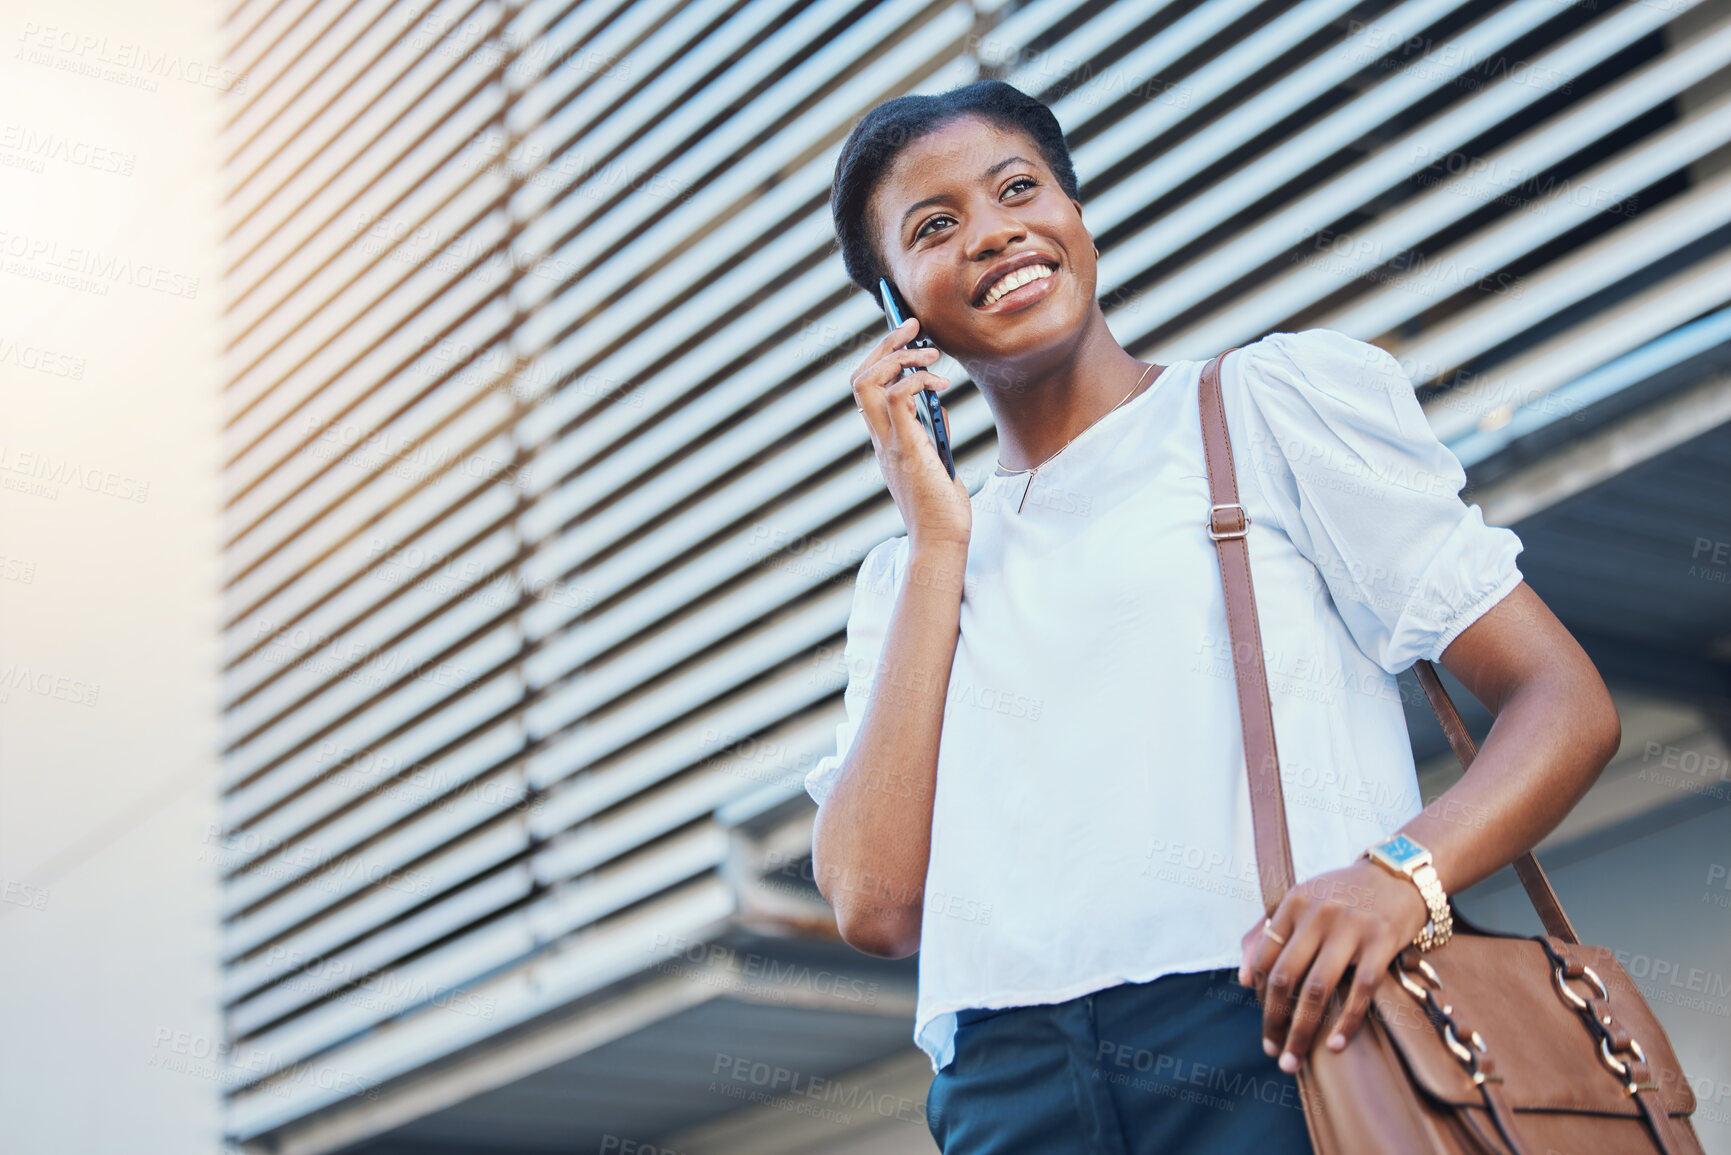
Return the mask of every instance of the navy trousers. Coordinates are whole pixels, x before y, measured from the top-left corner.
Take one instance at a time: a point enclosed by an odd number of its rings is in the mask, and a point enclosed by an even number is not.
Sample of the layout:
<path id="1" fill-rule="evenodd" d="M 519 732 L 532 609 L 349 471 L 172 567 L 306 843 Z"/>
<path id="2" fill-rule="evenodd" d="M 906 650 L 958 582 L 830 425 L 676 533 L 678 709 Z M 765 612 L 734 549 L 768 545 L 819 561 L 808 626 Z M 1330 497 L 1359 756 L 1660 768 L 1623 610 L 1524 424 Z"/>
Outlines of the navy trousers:
<path id="1" fill-rule="evenodd" d="M 1253 991 L 1237 985 L 1236 968 L 1166 975 L 1147 983 L 1124 983 L 1059 1003 L 959 1012 L 954 1059 L 934 1077 L 927 1103 L 927 1126 L 943 1155 L 1175 1155 L 1179 1153 L 1313 1155 L 1296 1079 L 1280 1070 L 1261 1048 L 1261 1009 Z"/>

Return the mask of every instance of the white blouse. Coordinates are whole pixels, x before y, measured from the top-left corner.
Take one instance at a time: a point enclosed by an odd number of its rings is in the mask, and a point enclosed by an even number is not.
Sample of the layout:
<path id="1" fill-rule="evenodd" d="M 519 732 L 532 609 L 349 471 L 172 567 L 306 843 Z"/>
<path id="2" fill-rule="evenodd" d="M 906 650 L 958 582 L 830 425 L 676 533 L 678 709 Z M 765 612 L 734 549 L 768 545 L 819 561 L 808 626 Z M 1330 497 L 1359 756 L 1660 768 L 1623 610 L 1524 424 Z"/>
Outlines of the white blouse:
<path id="1" fill-rule="evenodd" d="M 1217 553 L 1204 528 L 1209 503 L 1198 411 L 1201 361 L 1177 361 L 1148 389 L 1083 432 L 1034 477 L 993 475 L 972 499 L 973 525 L 938 757 L 930 858 L 925 882 L 914 1038 L 938 1071 L 952 1060 L 956 1010 L 1061 1002 L 1117 983 L 1238 965 L 1240 936 L 1261 918 L 1246 772 Z M 1433 658 L 1520 582 L 1518 537 L 1459 500 L 1464 470 L 1431 430 L 1408 378 L 1387 351 L 1327 329 L 1272 334 L 1225 357 L 1221 382 L 1249 541 L 1295 869 L 1300 880 L 1343 866 L 1422 809 L 1396 675 L 1419 657 Z M 905 535 L 882 542 L 862 562 L 847 630 L 848 685 L 835 755 L 821 759 L 805 778 L 809 795 L 824 803 L 864 713 L 909 551 Z"/>

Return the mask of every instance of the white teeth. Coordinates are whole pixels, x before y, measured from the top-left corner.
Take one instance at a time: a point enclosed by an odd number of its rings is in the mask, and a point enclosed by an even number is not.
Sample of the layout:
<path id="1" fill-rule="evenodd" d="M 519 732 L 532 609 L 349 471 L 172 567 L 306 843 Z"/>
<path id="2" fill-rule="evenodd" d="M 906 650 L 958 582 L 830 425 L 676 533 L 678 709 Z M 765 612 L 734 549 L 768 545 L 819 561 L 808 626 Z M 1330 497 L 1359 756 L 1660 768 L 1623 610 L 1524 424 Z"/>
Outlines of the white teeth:
<path id="1" fill-rule="evenodd" d="M 1051 266 L 1040 264 L 1032 264 L 1014 270 L 995 282 L 983 300 L 982 305 L 988 306 L 1009 292 L 1021 286 L 1050 276 L 1054 270 Z"/>

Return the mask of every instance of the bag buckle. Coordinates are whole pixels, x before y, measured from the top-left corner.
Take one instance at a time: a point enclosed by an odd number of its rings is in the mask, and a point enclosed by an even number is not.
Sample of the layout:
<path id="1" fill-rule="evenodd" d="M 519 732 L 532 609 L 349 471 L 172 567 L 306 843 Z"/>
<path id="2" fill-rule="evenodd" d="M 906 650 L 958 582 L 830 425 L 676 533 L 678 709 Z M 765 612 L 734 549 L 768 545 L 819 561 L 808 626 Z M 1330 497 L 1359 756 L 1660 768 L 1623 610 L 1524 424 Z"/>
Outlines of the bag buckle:
<path id="1" fill-rule="evenodd" d="M 1240 502 L 1213 504 L 1209 507 L 1209 517 L 1205 525 L 1208 534 L 1214 541 L 1245 537 L 1250 523 L 1250 518 Z M 1219 512 L 1233 509 L 1238 510 L 1239 527 L 1234 529 L 1218 528 Z"/>

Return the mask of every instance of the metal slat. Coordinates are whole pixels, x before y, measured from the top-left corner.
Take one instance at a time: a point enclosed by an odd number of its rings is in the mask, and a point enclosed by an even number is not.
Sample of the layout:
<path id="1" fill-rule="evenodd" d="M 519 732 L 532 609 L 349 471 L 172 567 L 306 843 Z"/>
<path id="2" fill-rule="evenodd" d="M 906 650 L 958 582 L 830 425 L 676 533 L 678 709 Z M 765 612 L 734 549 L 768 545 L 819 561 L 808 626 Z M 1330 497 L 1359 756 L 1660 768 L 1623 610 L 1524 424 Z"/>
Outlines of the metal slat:
<path id="1" fill-rule="evenodd" d="M 368 749 L 320 747 L 319 754 L 333 772 L 283 805 L 247 824 L 232 859 L 232 875 L 248 869 L 280 848 L 298 849 L 307 842 L 317 842 L 317 858 L 328 860 L 351 851 L 429 808 L 443 808 L 455 797 L 472 792 L 509 809 L 527 809 L 519 776 L 507 768 L 527 749 L 522 730 L 508 719 L 463 734 L 453 747 L 421 762 L 398 761 L 405 746 L 391 741 Z M 240 893 L 252 880 L 249 876 L 228 879 L 236 908 L 243 908 L 279 889 L 267 880 L 242 897 Z M 298 854 L 277 855 L 285 869 L 295 869 Z"/>
<path id="2" fill-rule="evenodd" d="M 1344 252 L 1329 251 L 1326 265 L 1303 264 L 1287 273 L 1266 278 L 1234 302 L 1234 324 L 1273 323 L 1327 297 L 1480 210 L 1482 206 L 1629 119 L 1633 119 L 1731 60 L 1731 26 L 1691 60 L 1657 60 L 1569 113 L 1486 155 L 1483 169 L 1435 186 L 1344 239 Z M 1571 177 L 1531 211 L 1512 213 L 1446 247 L 1425 252 L 1423 265 L 1411 273 L 1375 277 L 1366 295 L 1318 321 L 1326 326 L 1369 336 L 1391 332 L 1448 295 L 1468 289 L 1479 276 L 1470 276 L 1443 293 L 1426 287 L 1427 269 L 1467 269 L 1488 277 L 1555 238 L 1593 219 L 1615 202 L 1723 143 L 1729 130 L 1723 114 L 1695 118 L 1651 136 L 1630 150 Z M 1497 314 L 1506 337 L 1513 315 L 1533 316 L 1504 298 Z M 1461 362 L 1424 364 L 1420 381 L 1441 376 Z M 1499 343 L 1487 329 L 1474 352 Z M 1574 191 L 1591 190 L 1584 201 Z M 1404 143 L 1418 148 L 1416 136 Z"/>
<path id="3" fill-rule="evenodd" d="M 506 964 L 531 953 L 535 947 L 714 869 L 725 859 L 729 843 L 725 831 L 704 826 L 669 841 L 656 852 L 598 873 L 580 884 L 568 887 L 515 915 L 461 936 L 411 962 L 378 975 L 376 982 L 385 997 L 382 1005 L 336 1001 L 319 1007 L 289 1023 L 236 1043 L 229 1068 L 238 1081 L 254 1082 L 290 1064 L 304 1060 L 385 1020 L 422 1006 L 422 1013 L 454 1013 L 434 1001 L 446 992 L 469 994 L 468 985 Z M 463 998 L 462 1006 L 473 1006 L 476 1000 Z"/>
<path id="4" fill-rule="evenodd" d="M 224 706 L 237 705 L 278 676 L 278 672 L 249 661 L 284 629 L 305 631 L 307 647 L 380 608 L 407 587 L 425 582 L 460 595 L 480 583 L 489 571 L 481 562 L 496 556 L 497 540 L 515 538 L 510 516 L 516 505 L 515 487 L 496 485 L 479 486 L 480 499 L 458 504 L 436 519 L 415 516 L 430 510 L 409 505 L 397 507 L 408 537 L 392 537 L 383 524 L 304 573 L 278 596 L 249 608 L 245 616 L 225 632 L 223 654 L 225 667 Z"/>
<path id="5" fill-rule="evenodd" d="M 402 888 L 378 888 L 295 931 L 272 941 L 269 946 L 232 960 L 225 976 L 223 998 L 231 1003 L 290 974 L 317 968 L 320 961 L 368 939 L 382 927 L 400 922 L 406 912 L 423 903 L 425 898 Z M 527 851 L 531 842 L 522 824 L 503 824 L 445 846 L 437 855 L 417 865 L 417 874 L 428 879 L 433 892 L 442 894 L 466 885 Z"/>
<path id="6" fill-rule="evenodd" d="M 450 1054 L 644 969 L 646 958 L 654 962 L 654 944 L 663 941 L 695 941 L 735 909 L 727 884 L 715 877 L 703 877 L 592 933 L 542 953 L 525 966 L 477 986 L 470 992 L 476 999 L 489 1000 L 496 1010 L 490 1019 L 427 1011 L 382 1025 L 343 1049 L 329 1067 L 346 1079 L 286 1076 L 262 1083 L 249 1093 L 236 1094 L 227 1120 L 236 1137 L 249 1138 L 352 1096 L 356 1086 L 370 1086 L 423 1066 L 432 1057 Z M 676 979 L 675 986 L 708 998 L 708 993 Z M 522 933 L 507 924 L 496 933 Z"/>
<path id="7" fill-rule="evenodd" d="M 1547 15 L 1545 0 L 1499 9 L 1443 50 L 1453 61 L 1385 81 L 1373 90 L 1375 97 L 1350 104 L 1236 172 L 1225 182 L 1114 246 L 1109 258 L 1115 273 L 1126 264 L 1160 261 L 1214 230 L 1261 195 L 1255 190 L 1282 186 L 1309 167 L 1315 156 L 1334 154 L 1373 128 L 1388 114 L 1459 74 L 1466 61 L 1496 55 L 1511 37 L 1529 29 Z M 1345 218 L 1361 205 L 1429 165 L 1409 149 L 1373 153 L 1187 262 L 1138 297 L 1136 310 L 1116 314 L 1118 339 L 1134 343 L 1164 318 L 1176 315 L 1267 265 L 1329 223 Z M 1454 150 L 1537 101 L 1543 93 L 1536 87 L 1505 83 L 1487 87 L 1427 122 L 1423 138 L 1434 149 Z M 1673 14 L 1633 7 L 1609 15 L 1533 61 L 1558 76 L 1573 76 L 1619 51 L 1629 40 L 1654 30 Z M 1199 347 L 1237 324 L 1229 317 L 1210 326 L 1193 326 L 1181 336 Z"/>
<path id="8" fill-rule="evenodd" d="M 249 93 L 230 114 L 224 135 L 232 133 L 235 126 L 268 94 L 275 96 L 285 93 L 290 85 L 288 75 L 292 70 L 317 75 L 321 65 L 328 64 L 328 56 L 322 61 L 313 54 L 335 26 L 354 13 L 359 0 L 322 0 L 248 68 Z M 225 166 L 234 164 L 236 156 L 232 151 L 225 159 Z"/>

